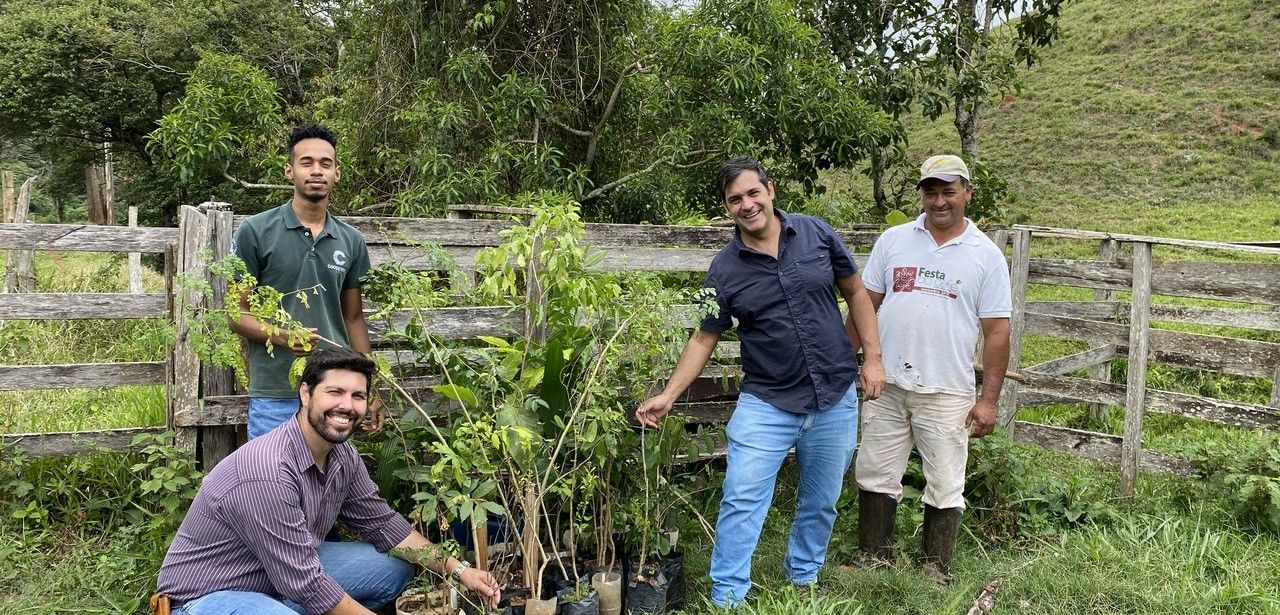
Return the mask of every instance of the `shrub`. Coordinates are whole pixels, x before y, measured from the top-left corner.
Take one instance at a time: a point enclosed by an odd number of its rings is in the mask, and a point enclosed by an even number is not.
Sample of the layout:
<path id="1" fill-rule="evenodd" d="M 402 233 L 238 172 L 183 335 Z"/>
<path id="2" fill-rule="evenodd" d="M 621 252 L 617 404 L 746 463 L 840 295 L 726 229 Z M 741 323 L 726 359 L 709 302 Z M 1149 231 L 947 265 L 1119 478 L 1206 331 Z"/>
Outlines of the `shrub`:
<path id="1" fill-rule="evenodd" d="M 989 539 L 1000 542 L 1057 533 L 1062 530 L 1090 523 L 1109 523 L 1120 517 L 1110 495 L 1111 485 L 1098 479 L 1095 474 L 1069 473 L 1064 476 L 1046 470 L 1038 455 L 1002 436 L 971 440 L 966 495 L 972 515 L 979 521 L 978 527 Z"/>
<path id="2" fill-rule="evenodd" d="M 1204 499 L 1196 496 L 1204 494 L 1220 501 L 1241 526 L 1249 529 L 1280 534 L 1280 435 L 1267 434 L 1237 442 L 1221 441 L 1207 442 L 1194 447 L 1192 453 L 1203 480 L 1198 483 L 1188 483 L 1189 498 L 1195 500 Z"/>

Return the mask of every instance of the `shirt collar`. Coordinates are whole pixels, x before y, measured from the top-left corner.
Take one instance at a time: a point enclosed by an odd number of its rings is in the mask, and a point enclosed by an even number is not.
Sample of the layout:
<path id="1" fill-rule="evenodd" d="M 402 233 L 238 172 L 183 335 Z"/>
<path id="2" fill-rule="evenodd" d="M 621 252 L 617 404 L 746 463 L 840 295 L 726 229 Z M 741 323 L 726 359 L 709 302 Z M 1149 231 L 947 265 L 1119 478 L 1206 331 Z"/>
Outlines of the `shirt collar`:
<path id="1" fill-rule="evenodd" d="M 283 216 L 285 227 L 289 229 L 299 229 L 304 228 L 293 209 L 291 199 L 282 206 L 283 210 Z M 332 215 L 326 213 L 326 219 L 324 227 L 318 237 L 322 237 L 327 235 L 334 236 L 331 230 Z"/>
<path id="2" fill-rule="evenodd" d="M 954 243 L 960 243 L 972 245 L 981 244 L 981 240 L 978 236 L 986 236 L 977 227 L 975 223 L 970 219 L 966 217 L 965 220 L 967 224 L 964 232 L 959 236 L 947 242 L 944 246 Z M 910 223 L 912 227 L 920 232 L 929 233 L 925 225 L 926 214 L 921 213 L 914 221 Z M 931 233 L 929 238 L 932 239 Z"/>
<path id="3" fill-rule="evenodd" d="M 295 414 L 282 427 L 286 441 L 290 444 L 292 461 L 299 470 L 304 472 L 312 466 L 317 466 L 315 458 L 306 442 Z"/>

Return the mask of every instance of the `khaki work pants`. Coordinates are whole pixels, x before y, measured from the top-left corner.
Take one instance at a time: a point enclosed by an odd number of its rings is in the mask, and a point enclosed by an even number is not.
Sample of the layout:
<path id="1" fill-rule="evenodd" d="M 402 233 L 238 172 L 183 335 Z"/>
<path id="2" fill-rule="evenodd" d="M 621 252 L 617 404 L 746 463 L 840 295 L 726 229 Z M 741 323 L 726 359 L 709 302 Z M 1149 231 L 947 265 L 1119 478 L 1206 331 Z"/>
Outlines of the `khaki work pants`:
<path id="1" fill-rule="evenodd" d="M 964 507 L 963 493 L 969 437 L 965 422 L 975 400 L 974 395 L 963 396 L 946 393 L 916 393 L 887 383 L 879 398 L 864 402 L 861 417 L 861 441 L 856 458 L 855 475 L 859 489 L 889 495 L 900 501 L 902 496 L 902 480 L 912 446 L 920 451 L 926 484 L 923 496 L 924 503 L 939 509 Z"/>

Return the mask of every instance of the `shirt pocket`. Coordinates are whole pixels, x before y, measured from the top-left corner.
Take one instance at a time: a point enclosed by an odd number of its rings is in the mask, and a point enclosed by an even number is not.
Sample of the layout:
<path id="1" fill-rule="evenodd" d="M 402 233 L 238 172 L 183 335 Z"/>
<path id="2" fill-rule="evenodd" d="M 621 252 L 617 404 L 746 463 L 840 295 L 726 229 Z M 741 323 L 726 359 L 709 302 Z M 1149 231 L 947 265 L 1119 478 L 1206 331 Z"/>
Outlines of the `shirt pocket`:
<path id="1" fill-rule="evenodd" d="M 809 254 L 798 258 L 795 263 L 796 272 L 807 288 L 816 289 L 829 289 L 834 281 L 830 259 L 827 251 L 820 251 L 815 254 Z"/>

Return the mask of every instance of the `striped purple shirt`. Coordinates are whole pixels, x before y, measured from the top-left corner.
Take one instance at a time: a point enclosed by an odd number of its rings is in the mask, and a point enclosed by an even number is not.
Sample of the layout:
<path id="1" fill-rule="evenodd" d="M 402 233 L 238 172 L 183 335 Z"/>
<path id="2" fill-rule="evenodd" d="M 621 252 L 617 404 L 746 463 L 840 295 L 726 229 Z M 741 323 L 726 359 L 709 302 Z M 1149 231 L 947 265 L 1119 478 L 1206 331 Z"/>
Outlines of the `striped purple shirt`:
<path id="1" fill-rule="evenodd" d="M 318 469 L 295 418 L 245 445 L 219 463 L 204 480 L 165 557 L 159 575 L 158 592 L 185 603 L 215 591 L 230 590 L 259 592 L 301 604 L 307 613 L 326 613 L 337 605 L 346 592 L 321 568 L 317 548 L 338 518 L 382 553 L 409 537 L 412 529 L 404 517 L 390 509 L 378 492 L 358 454 L 348 442 L 335 446 L 329 455 L 325 472 Z"/>

